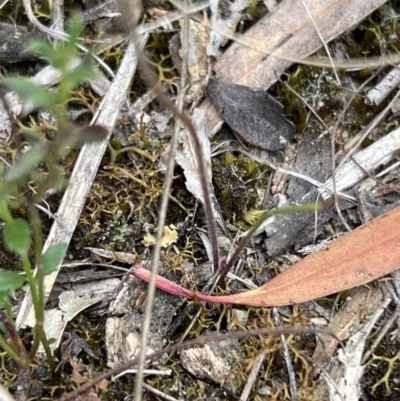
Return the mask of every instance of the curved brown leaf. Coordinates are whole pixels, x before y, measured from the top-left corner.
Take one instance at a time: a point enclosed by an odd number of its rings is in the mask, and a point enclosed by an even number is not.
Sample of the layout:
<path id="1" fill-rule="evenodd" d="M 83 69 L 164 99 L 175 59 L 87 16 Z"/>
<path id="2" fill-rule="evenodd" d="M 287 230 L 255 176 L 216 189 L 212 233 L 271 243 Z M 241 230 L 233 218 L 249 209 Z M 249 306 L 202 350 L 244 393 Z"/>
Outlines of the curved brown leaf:
<path id="1" fill-rule="evenodd" d="M 190 290 L 186 290 L 162 278 L 156 283 L 157 287 L 173 294 L 191 298 L 195 297 L 202 301 L 227 304 L 237 304 L 259 306 L 275 306 L 299 303 L 318 298 L 365 284 L 394 271 L 400 268 L 400 206 L 377 218 L 332 242 L 326 249 L 314 253 L 306 257 L 272 280 L 258 289 L 234 295 L 217 297 L 194 293 Z M 148 281 L 148 277 L 145 277 L 138 272 L 133 271 L 134 274 Z"/>
<path id="2" fill-rule="evenodd" d="M 249 305 L 283 305 L 303 302 L 317 298 L 365 284 L 394 271 L 400 267 L 400 206 L 374 219 L 368 223 L 341 237 L 328 245 L 327 249 L 316 252 L 308 256 L 263 286 L 258 289 L 237 295 L 233 303 L 237 303 Z"/>

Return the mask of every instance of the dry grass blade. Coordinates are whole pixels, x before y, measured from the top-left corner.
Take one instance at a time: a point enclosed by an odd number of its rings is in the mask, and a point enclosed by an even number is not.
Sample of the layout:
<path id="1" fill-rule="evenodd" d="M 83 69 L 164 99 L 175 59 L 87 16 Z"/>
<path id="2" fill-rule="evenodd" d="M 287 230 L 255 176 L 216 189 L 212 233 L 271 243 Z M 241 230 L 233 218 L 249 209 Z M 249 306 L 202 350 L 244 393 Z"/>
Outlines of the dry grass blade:
<path id="1" fill-rule="evenodd" d="M 144 321 L 142 331 L 141 340 L 142 348 L 139 355 L 138 369 L 135 390 L 135 400 L 140 401 L 142 396 L 143 372 L 145 367 L 146 353 L 146 347 L 152 313 L 155 291 L 155 283 L 157 275 L 157 271 L 160 258 L 161 244 L 161 240 L 165 223 L 170 191 L 175 163 L 175 155 L 178 143 L 178 138 L 180 127 L 180 119 L 176 114 L 173 136 L 170 145 L 166 175 L 164 184 L 157 230 L 156 242 L 153 256 L 151 269 L 152 273 L 149 284 Z M 182 63 L 181 87 L 182 89 L 178 101 L 177 109 L 178 113 L 182 113 L 184 102 L 184 88 L 186 87 L 187 73 L 187 64 L 188 40 L 189 18 L 185 15 L 184 24 L 184 41 L 182 50 L 184 55 Z"/>

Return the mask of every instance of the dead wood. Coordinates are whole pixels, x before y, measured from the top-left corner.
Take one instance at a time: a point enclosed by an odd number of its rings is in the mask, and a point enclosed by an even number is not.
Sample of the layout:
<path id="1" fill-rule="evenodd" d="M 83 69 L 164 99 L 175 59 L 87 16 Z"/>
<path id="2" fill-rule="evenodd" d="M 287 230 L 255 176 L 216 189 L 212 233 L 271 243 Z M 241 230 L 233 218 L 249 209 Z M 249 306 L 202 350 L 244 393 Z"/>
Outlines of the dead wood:
<path id="1" fill-rule="evenodd" d="M 12 63 L 29 61 L 30 62 L 39 60 L 39 57 L 33 53 L 26 51 L 26 47 L 34 40 L 43 39 L 43 35 L 38 32 L 30 32 L 25 26 L 16 25 L 0 22 L 0 61 L 5 64 L 10 64 Z"/>

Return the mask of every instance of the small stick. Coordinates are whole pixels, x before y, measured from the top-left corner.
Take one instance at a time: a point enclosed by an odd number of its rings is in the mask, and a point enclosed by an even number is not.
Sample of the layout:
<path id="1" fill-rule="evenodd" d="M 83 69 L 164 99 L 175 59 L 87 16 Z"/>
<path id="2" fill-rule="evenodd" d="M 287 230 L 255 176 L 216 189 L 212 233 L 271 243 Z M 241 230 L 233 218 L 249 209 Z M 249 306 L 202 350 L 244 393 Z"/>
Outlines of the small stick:
<path id="1" fill-rule="evenodd" d="M 143 383 L 143 388 L 152 393 L 168 401 L 181 401 L 177 399 L 164 393 L 145 383 Z"/>
<path id="2" fill-rule="evenodd" d="M 288 344 L 287 344 L 285 336 L 281 333 L 280 337 L 282 345 L 282 349 L 281 352 L 284 358 L 289 378 L 290 388 L 291 397 L 292 401 L 297 401 L 299 400 L 297 392 L 297 388 L 296 379 L 292 363 L 289 352 Z M 277 308 L 273 307 L 272 309 L 274 321 L 277 326 L 281 326 L 281 322 L 279 314 Z"/>
<path id="3" fill-rule="evenodd" d="M 264 350 L 262 353 L 257 356 L 255 361 L 249 374 L 248 377 L 246 384 L 244 387 L 240 397 L 239 401 L 247 401 L 248 398 L 250 394 L 250 392 L 256 380 L 258 372 L 265 358 L 267 350 Z"/>

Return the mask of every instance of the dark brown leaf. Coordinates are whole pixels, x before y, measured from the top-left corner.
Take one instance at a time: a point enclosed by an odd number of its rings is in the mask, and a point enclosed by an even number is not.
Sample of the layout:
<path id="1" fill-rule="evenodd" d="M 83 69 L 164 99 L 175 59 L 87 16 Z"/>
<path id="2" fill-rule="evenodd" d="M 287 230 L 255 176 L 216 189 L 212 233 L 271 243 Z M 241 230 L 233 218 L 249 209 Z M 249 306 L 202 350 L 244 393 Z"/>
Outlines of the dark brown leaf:
<path id="1" fill-rule="evenodd" d="M 220 117 L 237 133 L 249 143 L 267 150 L 274 151 L 282 149 L 292 140 L 295 132 L 294 126 L 282 115 L 282 106 L 279 102 L 262 90 L 253 89 L 245 86 L 230 84 L 217 79 L 211 79 L 207 88 L 208 93 Z"/>

